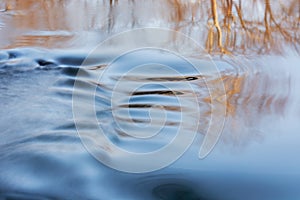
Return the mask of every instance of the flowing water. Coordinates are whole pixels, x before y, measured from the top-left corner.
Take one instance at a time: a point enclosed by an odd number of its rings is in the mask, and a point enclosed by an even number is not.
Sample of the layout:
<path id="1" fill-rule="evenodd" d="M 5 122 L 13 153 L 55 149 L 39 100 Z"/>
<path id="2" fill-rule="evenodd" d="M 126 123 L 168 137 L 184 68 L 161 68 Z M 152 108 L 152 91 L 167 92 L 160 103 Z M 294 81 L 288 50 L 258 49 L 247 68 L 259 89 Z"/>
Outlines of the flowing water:
<path id="1" fill-rule="evenodd" d="M 206 41 L 217 36 L 208 26 L 202 30 L 198 29 L 207 22 L 202 18 L 211 3 L 184 3 L 176 5 L 179 1 L 167 1 L 159 6 L 159 1 L 114 1 L 110 2 L 94 1 L 2 1 L 0 5 L 0 154 L 0 199 L 213 199 L 218 200 L 251 199 L 300 199 L 300 159 L 298 154 L 300 150 L 300 112 L 299 25 L 289 24 L 293 19 L 288 15 L 282 21 L 285 36 L 280 35 L 280 30 L 271 27 L 272 36 L 266 34 L 265 41 L 261 46 L 257 38 L 248 37 L 246 33 L 234 36 L 242 31 L 232 26 L 234 33 L 226 33 L 230 41 L 223 46 L 230 52 L 226 55 L 214 54 L 219 47 Z M 81 140 L 87 141 L 91 146 L 100 146 L 102 157 L 118 164 L 119 156 L 104 139 L 97 140 L 95 128 L 89 124 L 94 116 L 84 112 L 88 107 L 86 100 L 92 93 L 94 97 L 94 107 L 98 125 L 102 127 L 106 136 L 117 146 L 133 152 L 148 152 L 161 148 L 174 138 L 183 118 L 187 116 L 184 121 L 185 138 L 191 137 L 193 125 L 198 123 L 196 138 L 188 150 L 171 165 L 157 171 L 145 173 L 125 173 L 107 167 L 92 156 Z M 121 41 L 117 44 L 110 44 L 94 55 L 88 54 L 97 44 L 110 36 L 125 30 L 149 26 L 154 27 L 167 27 L 187 34 L 204 46 L 204 50 L 190 50 L 184 57 L 192 60 L 197 70 L 190 68 L 188 64 L 172 54 L 153 49 L 144 49 L 115 59 L 122 47 L 126 45 L 126 41 Z M 221 99 L 226 95 L 226 107 L 225 122 L 221 137 L 212 152 L 202 160 L 198 158 L 199 149 L 209 125 L 213 106 L 211 98 Z M 74 119 L 74 81 L 79 82 L 78 99 L 82 112 L 79 119 Z M 260 24 L 254 20 L 264 19 L 264 4 L 255 3 L 251 8 L 262 13 L 252 17 L 255 25 Z M 75 121 L 86 125 L 84 134 L 79 136 L 75 125 Z M 134 71 L 124 76 L 133 66 L 148 64 L 139 71 Z M 210 73 L 208 62 L 217 66 L 219 73 Z M 297 17 L 299 4 L 287 1 L 296 8 L 290 12 Z M 215 88 L 221 81 L 224 85 L 225 94 Z M 182 46 L 171 34 L 171 44 Z M 279 11 L 279 5 L 273 5 L 273 16 Z M 200 118 L 194 118 L 196 106 L 200 111 Z M 142 138 L 159 131 L 160 133 L 146 140 Z M 156 160 L 145 160 L 143 165 L 150 165 Z M 192 19 L 186 17 L 186 13 L 192 13 Z M 197 105 L 192 100 L 196 95 Z M 142 137 L 137 140 L 130 136 Z M 174 145 L 181 149 L 179 142 Z M 293 38 L 287 39 L 289 32 Z M 172 73 L 179 70 L 180 74 Z M 84 61 L 89 56 L 89 62 Z"/>

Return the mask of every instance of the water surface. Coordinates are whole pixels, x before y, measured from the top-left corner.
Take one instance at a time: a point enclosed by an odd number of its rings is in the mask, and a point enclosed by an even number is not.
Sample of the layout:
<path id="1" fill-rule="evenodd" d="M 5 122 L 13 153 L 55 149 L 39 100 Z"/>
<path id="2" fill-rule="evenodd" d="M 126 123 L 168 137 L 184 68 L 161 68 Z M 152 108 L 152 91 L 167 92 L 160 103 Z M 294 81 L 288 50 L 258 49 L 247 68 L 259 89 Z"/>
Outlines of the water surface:
<path id="1" fill-rule="evenodd" d="M 268 26 L 263 24 L 264 14 L 270 12 L 264 1 L 253 3 L 251 8 L 258 11 L 254 16 L 244 11 L 245 24 L 249 30 L 258 24 L 257 34 L 262 40 L 243 32 L 243 27 L 238 20 L 238 10 L 232 9 L 237 22 L 233 22 L 230 35 L 228 27 L 230 16 L 224 17 L 222 8 L 228 8 L 227 3 L 219 4 L 219 19 L 227 19 L 221 23 L 224 37 L 223 47 L 228 51 L 222 56 L 216 43 L 209 43 L 216 40 L 216 32 L 208 26 L 211 21 L 210 11 L 210 2 L 193 3 L 170 1 L 165 3 L 142 1 L 107 2 L 97 1 L 2 1 L 0 5 L 0 134 L 0 199 L 217 199 L 296 199 L 300 197 L 299 148 L 300 113 L 299 94 L 299 26 L 297 1 L 288 1 L 284 4 L 271 3 L 272 14 L 281 22 L 281 29 L 271 20 Z M 193 105 L 189 99 L 196 94 L 201 113 L 195 141 L 179 160 L 164 169 L 149 173 L 134 174 L 120 172 L 107 167 L 96 160 L 83 145 L 77 133 L 72 110 L 72 95 L 75 80 L 97 87 L 95 95 L 95 108 L 99 124 L 114 144 L 131 151 L 144 152 L 155 150 L 165 145 L 174 137 L 183 113 L 192 118 L 186 124 L 186 133 L 193 124 Z M 82 65 L 91 48 L 108 37 L 124 30 L 148 26 L 173 28 L 190 36 L 203 45 L 203 49 L 190 52 L 187 57 L 195 61 L 197 69 L 201 69 L 202 74 L 198 74 L 173 57 L 155 50 L 140 51 L 132 57 L 126 55 L 109 66 L 108 61 L 118 55 L 118 48 L 124 44 L 113 44 L 99 53 L 90 63 Z M 212 106 L 207 84 L 214 85 L 223 81 L 226 93 L 226 118 L 224 130 L 220 139 L 213 151 L 203 160 L 198 159 L 199 149 L 208 127 Z M 145 84 L 134 91 L 124 87 L 120 92 L 122 97 L 112 105 L 111 99 L 114 86 L 121 75 L 137 62 L 143 62 L 147 57 L 156 60 L 182 72 L 178 75 L 156 65 L 148 65 L 144 74 L 138 73 L 123 77 L 123 83 L 130 85 Z M 213 60 L 220 72 L 221 77 L 204 71 L 207 52 L 211 53 Z M 157 130 L 166 116 L 166 123 L 160 134 L 148 140 L 139 140 L 129 137 L 128 133 L 143 136 Z M 102 156 L 113 161 L 118 159 L 118 155 L 111 151 L 109 145 L 100 140 Z M 82 107 L 86 106 L 84 101 L 91 91 L 83 87 L 79 92 L 82 96 Z M 94 138 L 88 136 L 96 131 L 87 126 L 87 140 L 94 144 Z M 104 73 L 104 79 L 95 82 L 95 75 Z M 92 119 L 84 114 L 80 120 L 85 123 Z M 280 9 L 287 13 L 285 18 L 278 18 Z M 222 98 L 222 92 L 214 90 L 214 96 Z M 185 103 L 181 105 L 175 95 L 183 99 Z M 79 68 L 85 73 L 76 78 Z M 130 110 L 130 120 L 124 111 Z M 151 114 L 154 121 L 148 126 Z M 192 85 L 192 89 L 184 86 L 188 83 Z M 176 45 L 176 38 L 169 37 Z"/>

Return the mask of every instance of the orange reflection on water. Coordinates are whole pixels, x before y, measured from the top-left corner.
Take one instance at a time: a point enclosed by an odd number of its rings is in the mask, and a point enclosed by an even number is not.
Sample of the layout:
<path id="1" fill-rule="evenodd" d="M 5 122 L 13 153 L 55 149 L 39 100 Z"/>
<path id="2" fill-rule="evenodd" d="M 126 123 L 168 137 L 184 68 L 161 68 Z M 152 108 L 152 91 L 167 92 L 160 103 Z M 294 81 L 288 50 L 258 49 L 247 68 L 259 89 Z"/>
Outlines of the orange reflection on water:
<path id="1" fill-rule="evenodd" d="M 294 0 L 285 1 L 255 0 L 249 1 L 217 0 L 204 1 L 172 0 L 162 1 L 158 0 L 150 1 L 135 1 L 131 0 L 123 1 L 83 1 L 51 0 L 47 1 L 37 0 L 20 1 L 16 0 L 5 0 L 0 5 L 0 19 L 5 25 L 0 31 L 1 36 L 0 47 L 5 48 L 10 48 L 22 46 L 40 46 L 50 48 L 76 48 L 86 45 L 93 46 L 112 34 L 133 28 L 146 27 L 164 27 L 174 29 L 188 35 L 204 46 L 209 53 L 216 53 L 220 52 L 231 54 L 263 53 L 274 52 L 280 53 L 285 46 L 292 46 L 297 52 L 299 48 L 300 0 Z"/>

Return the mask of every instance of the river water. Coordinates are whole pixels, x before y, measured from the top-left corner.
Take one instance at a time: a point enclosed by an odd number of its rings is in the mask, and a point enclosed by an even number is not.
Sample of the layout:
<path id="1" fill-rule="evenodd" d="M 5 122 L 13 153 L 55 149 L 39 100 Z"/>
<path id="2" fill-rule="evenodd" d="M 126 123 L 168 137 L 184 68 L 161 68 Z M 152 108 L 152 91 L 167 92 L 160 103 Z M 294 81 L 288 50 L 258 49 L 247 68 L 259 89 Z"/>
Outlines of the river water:
<path id="1" fill-rule="evenodd" d="M 226 18 L 222 10 L 226 8 L 225 0 L 219 2 L 219 15 L 223 32 L 223 46 L 226 50 L 226 54 L 221 54 L 217 45 L 210 42 L 218 36 L 211 28 L 210 2 L 178 1 L 110 1 L 27 1 L 7 0 L 0 3 L 0 199 L 213 199 L 217 200 L 254 199 L 300 199 L 300 170 L 300 144 L 300 96 L 299 17 L 299 3 L 292 1 L 271 4 L 272 11 L 268 10 L 265 1 L 233 5 L 233 15 L 238 22 L 238 9 L 234 10 L 235 5 L 245 10 L 243 16 L 249 31 L 243 30 L 242 23 L 230 21 L 231 17 Z M 195 140 L 179 159 L 162 169 L 144 173 L 127 173 L 110 168 L 97 160 L 83 141 L 87 141 L 92 148 L 100 146 L 100 157 L 108 160 L 119 168 L 126 168 L 112 146 L 117 146 L 133 152 L 148 152 L 161 148 L 176 136 L 176 131 L 183 126 L 185 132 L 182 143 L 192 137 L 194 124 L 197 124 Z M 167 49 L 168 44 L 174 49 L 184 47 L 179 58 L 167 51 L 148 48 L 120 56 L 120 49 L 138 39 L 108 43 L 95 53 L 90 54 L 100 42 L 122 32 L 144 27 L 159 28 L 178 31 L 198 42 L 201 48 L 195 50 L 171 34 L 166 36 L 170 42 L 162 45 L 162 35 L 151 35 L 152 39 Z M 224 121 L 213 121 L 212 128 L 222 124 L 222 134 L 211 152 L 203 159 L 199 159 L 199 149 L 209 128 L 213 110 L 218 110 L 213 103 L 212 97 L 224 103 L 226 112 L 216 112 L 218 116 L 224 114 Z M 113 142 L 108 144 L 103 138 L 96 139 L 98 133 L 91 124 L 94 116 L 86 112 L 90 94 L 94 95 L 94 107 L 98 125 L 103 128 L 105 136 Z M 160 160 L 145 160 L 135 165 L 149 166 Z M 263 24 L 266 13 L 275 16 L 276 23 L 270 18 L 269 24 Z M 132 137 L 146 137 L 157 130 L 161 133 L 146 140 Z M 180 56 L 193 61 L 194 68 L 183 62 Z M 78 124 L 84 124 L 84 133 L 78 134 Z M 143 66 L 141 71 L 132 71 L 136 65 Z M 210 72 L 211 66 L 216 66 L 218 73 Z M 280 12 L 286 12 L 286 17 L 279 18 Z M 252 15 L 246 12 L 247 7 L 256 14 Z M 181 148 L 181 142 L 175 144 L 175 149 Z M 76 119 L 78 111 L 73 109 L 80 108 L 80 117 Z M 201 112 L 199 118 L 195 117 L 197 109 Z M 74 94 L 76 83 L 81 86 Z M 217 88 L 221 82 L 224 92 Z M 73 95 L 78 96 L 76 105 Z M 196 95 L 197 102 L 192 101 Z M 181 73 L 175 75 L 174 70 Z"/>

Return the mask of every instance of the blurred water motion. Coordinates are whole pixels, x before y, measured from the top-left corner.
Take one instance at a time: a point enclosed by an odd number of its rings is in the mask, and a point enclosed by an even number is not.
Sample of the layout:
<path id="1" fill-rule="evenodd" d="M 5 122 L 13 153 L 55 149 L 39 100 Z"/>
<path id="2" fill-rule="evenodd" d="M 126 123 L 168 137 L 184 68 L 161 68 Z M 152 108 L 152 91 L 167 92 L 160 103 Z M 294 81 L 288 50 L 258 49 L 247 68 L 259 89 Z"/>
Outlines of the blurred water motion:
<path id="1" fill-rule="evenodd" d="M 183 0 L 152 1 L 116 0 L 105 1 L 37 0 L 2 0 L 0 7 L 0 199 L 217 199 L 223 200 L 256 199 L 300 199 L 299 151 L 300 87 L 299 51 L 300 1 L 296 0 L 279 1 L 263 0 L 244 1 L 240 0 L 201 1 Z M 75 78 L 83 84 L 96 86 L 95 105 L 98 121 L 114 144 L 131 151 L 145 152 L 165 146 L 174 136 L 182 113 L 189 113 L 193 108 L 189 101 L 191 95 L 197 96 L 201 113 L 197 133 L 198 137 L 189 150 L 176 162 L 163 170 L 142 174 L 129 174 L 116 171 L 104 166 L 93 158 L 83 146 L 77 134 L 72 113 L 72 95 Z M 159 74 L 148 69 L 143 77 L 139 74 L 124 76 L 123 81 L 133 84 L 139 83 L 146 84 L 135 91 L 120 91 L 124 98 L 130 98 L 129 102 L 120 101 L 112 108 L 110 94 L 119 78 L 130 65 L 147 57 L 159 60 L 175 69 L 184 69 L 182 63 L 157 51 L 141 51 L 139 57 L 116 60 L 114 70 L 106 75 L 106 81 L 95 81 L 95 76 L 110 67 L 108 61 L 116 56 L 122 46 L 135 42 L 136 38 L 109 45 L 87 63 L 81 65 L 91 49 L 114 34 L 142 27 L 168 28 L 186 34 L 201 45 L 204 49 L 195 49 L 172 35 L 168 35 L 168 44 L 181 48 L 184 56 L 195 61 L 197 69 L 201 69 L 202 74 L 195 74 L 187 70 L 179 76 L 169 73 Z M 198 160 L 199 147 L 208 128 L 212 110 L 212 96 L 221 101 L 226 95 L 226 122 L 220 141 L 205 160 Z M 163 119 L 163 115 L 155 115 L 153 126 L 145 128 L 149 120 L 150 108 L 157 112 L 164 107 L 167 118 L 163 134 L 148 140 L 136 140 L 116 126 L 114 117 L 118 118 L 127 130 L 132 129 L 137 135 L 143 127 L 146 133 L 151 132 Z M 100 142 L 102 156 L 113 161 L 117 156 L 106 143 L 89 136 L 96 131 L 87 125 L 86 139 L 93 145 Z M 206 72 L 203 63 L 207 57 L 207 51 L 220 71 L 220 77 Z M 80 90 L 83 108 L 90 92 L 86 86 Z M 220 83 L 224 84 L 226 94 L 206 86 Z M 181 106 L 176 99 L 177 95 L 188 102 Z M 90 121 L 90 115 L 82 115 L 82 124 Z M 193 91 L 183 87 L 184 83 L 192 84 Z M 132 118 L 128 119 L 122 110 L 128 110 Z M 160 86 L 163 84 L 173 86 L 174 90 Z M 76 78 L 79 68 L 85 73 Z M 117 116 L 113 116 L 113 108 L 118 111 Z M 192 126 L 193 117 L 187 124 Z M 133 122 L 141 127 L 132 127 Z"/>

